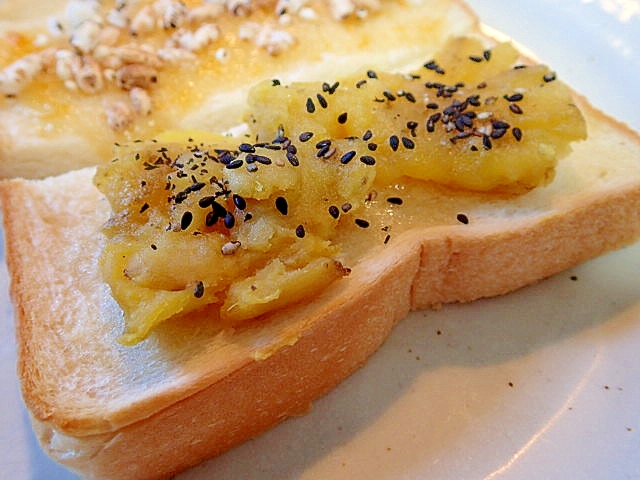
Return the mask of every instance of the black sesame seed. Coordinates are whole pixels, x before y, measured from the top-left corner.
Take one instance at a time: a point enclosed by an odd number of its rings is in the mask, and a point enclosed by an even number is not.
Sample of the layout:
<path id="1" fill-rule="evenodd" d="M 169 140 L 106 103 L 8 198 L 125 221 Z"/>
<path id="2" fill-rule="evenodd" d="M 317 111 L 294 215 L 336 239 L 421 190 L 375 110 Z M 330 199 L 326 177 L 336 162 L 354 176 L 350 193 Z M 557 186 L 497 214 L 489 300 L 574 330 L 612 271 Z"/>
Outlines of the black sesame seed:
<path id="1" fill-rule="evenodd" d="M 205 289 L 204 285 L 202 281 L 198 281 L 195 287 L 194 292 L 194 296 L 197 298 L 201 298 L 204 294 L 204 289 Z"/>
<path id="2" fill-rule="evenodd" d="M 461 222 L 459 223 L 465 224 L 465 225 L 469 223 L 469 219 L 466 214 L 460 213 L 456 216 L 457 221 Z"/>
<path id="3" fill-rule="evenodd" d="M 287 215 L 288 213 L 288 205 L 287 201 L 284 197 L 280 196 L 276 198 L 275 203 L 276 209 L 283 215 Z"/>
<path id="4" fill-rule="evenodd" d="M 519 93 L 514 93 L 516 94 L 509 95 L 505 95 L 504 97 L 507 101 L 512 102 L 517 102 L 522 100 L 523 98 L 523 94 Z"/>
<path id="5" fill-rule="evenodd" d="M 320 148 L 316 153 L 316 157 L 319 158 L 325 158 L 331 155 L 329 153 L 332 149 L 330 143 L 329 143 Z"/>
<path id="6" fill-rule="evenodd" d="M 150 247 L 151 249 L 155 251 L 156 249 L 157 251 L 157 246 L 155 244 L 151 244 Z"/>
<path id="7" fill-rule="evenodd" d="M 469 137 L 473 134 L 472 133 L 471 131 L 463 131 L 465 132 L 460 132 L 456 134 L 453 138 L 450 139 L 451 142 L 454 143 L 458 140 L 464 139 Z"/>
<path id="8" fill-rule="evenodd" d="M 321 107 L 326 109 L 328 105 L 327 101 L 326 100 L 322 95 L 318 93 L 316 96 L 317 99 L 319 104 Z"/>
<path id="9" fill-rule="evenodd" d="M 343 164 L 348 164 L 356 155 L 356 151 L 352 150 L 347 152 L 341 157 L 340 162 Z"/>
<path id="10" fill-rule="evenodd" d="M 427 131 L 432 134 L 435 130 L 435 124 L 441 119 L 442 115 L 441 113 L 436 113 L 432 115 L 431 115 L 428 120 L 426 125 Z"/>
<path id="11" fill-rule="evenodd" d="M 329 214 L 335 219 L 337 219 L 339 216 L 339 210 L 337 206 L 333 205 L 331 205 L 328 209 Z"/>
<path id="12" fill-rule="evenodd" d="M 403 203 L 403 202 L 402 198 L 398 197 L 391 197 L 387 198 L 387 202 L 388 202 L 395 205 L 402 205 Z"/>
<path id="13" fill-rule="evenodd" d="M 368 150 L 372 151 L 376 151 L 378 147 L 379 146 L 375 143 L 371 142 L 367 144 L 367 146 Z"/>
<path id="14" fill-rule="evenodd" d="M 247 207 L 246 201 L 243 197 L 237 194 L 233 194 L 232 198 L 235 205 L 239 210 L 243 210 Z"/>
<path id="15" fill-rule="evenodd" d="M 492 147 L 492 145 L 490 137 L 487 135 L 483 135 L 482 140 L 483 146 L 486 150 L 490 150 Z"/>
<path id="16" fill-rule="evenodd" d="M 304 238 L 306 233 L 305 230 L 304 226 L 301 224 L 296 227 L 295 233 L 298 238 Z"/>
<path id="17" fill-rule="evenodd" d="M 262 155 L 253 155 L 255 160 L 255 162 L 265 165 L 268 165 L 272 163 L 272 161 L 269 157 Z"/>
<path id="18" fill-rule="evenodd" d="M 299 166 L 299 161 L 295 154 L 291 153 L 292 152 L 287 152 L 286 155 L 286 157 L 289 162 L 292 166 Z"/>
<path id="19" fill-rule="evenodd" d="M 476 152 L 474 151 L 478 151 L 478 149 L 476 145 L 471 145 L 470 150 Z"/>
<path id="20" fill-rule="evenodd" d="M 486 50 L 483 52 L 483 56 L 486 61 L 489 61 L 491 57 L 491 50 Z"/>
<path id="21" fill-rule="evenodd" d="M 516 104 L 515 103 L 511 103 L 509 106 L 510 111 L 514 113 L 514 114 L 518 114 L 518 115 L 523 113 L 522 109 Z"/>
<path id="22" fill-rule="evenodd" d="M 477 107 L 481 105 L 481 103 L 479 100 L 479 95 L 474 95 L 467 98 L 467 102 L 471 105 Z"/>
<path id="23" fill-rule="evenodd" d="M 383 243 L 386 245 L 389 241 L 391 237 L 390 234 L 387 234 L 385 238 Z"/>
<path id="24" fill-rule="evenodd" d="M 175 203 L 178 204 L 182 203 L 187 197 L 187 192 L 183 191 L 176 194 L 175 199 Z"/>
<path id="25" fill-rule="evenodd" d="M 507 130 L 505 129 L 493 129 L 491 132 L 490 137 L 493 139 L 497 139 L 502 138 L 505 134 Z"/>
<path id="26" fill-rule="evenodd" d="M 492 127 L 495 129 L 499 129 L 506 130 L 510 128 L 510 125 L 506 122 L 498 120 L 494 121 L 492 121 Z"/>
<path id="27" fill-rule="evenodd" d="M 437 109 L 439 108 L 438 104 L 431 102 L 426 105 L 427 110 L 428 109 L 433 109 L 431 110 Z"/>
<path id="28" fill-rule="evenodd" d="M 483 89 L 487 87 L 487 83 L 483 81 L 484 82 L 480 82 L 476 87 L 478 89 Z"/>
<path id="29" fill-rule="evenodd" d="M 450 116 L 456 114 L 459 110 L 459 104 L 457 103 L 453 103 L 453 104 L 447 107 L 443 110 L 443 114 L 446 116 Z"/>
<path id="30" fill-rule="evenodd" d="M 472 120 L 464 115 L 461 115 L 456 118 L 454 123 L 457 130 L 461 132 L 467 127 L 470 127 L 472 124 Z"/>
<path id="31" fill-rule="evenodd" d="M 216 153 L 220 154 L 218 159 L 220 163 L 227 165 L 234 161 L 236 157 L 229 152 L 230 151 L 221 151 Z"/>
<path id="32" fill-rule="evenodd" d="M 475 116 L 474 112 L 469 112 L 469 114 L 463 114 L 458 117 L 458 120 L 459 118 L 461 124 L 465 127 L 471 127 L 473 124 L 473 119 Z"/>
<path id="33" fill-rule="evenodd" d="M 227 209 L 221 204 L 217 202 L 213 202 L 212 205 L 212 209 L 219 217 L 223 217 L 227 214 Z"/>
<path id="34" fill-rule="evenodd" d="M 522 132 L 520 128 L 516 127 L 515 126 L 512 130 L 512 133 L 516 141 L 520 141 L 522 138 Z"/>
<path id="35" fill-rule="evenodd" d="M 370 223 L 363 219 L 357 218 L 353 221 L 355 221 L 356 225 L 362 228 L 368 228 L 370 225 Z"/>
<path id="36" fill-rule="evenodd" d="M 313 137 L 313 132 L 308 131 L 300 134 L 299 139 L 303 143 L 308 141 L 309 140 Z"/>
<path id="37" fill-rule="evenodd" d="M 200 190 L 206 186 L 206 184 L 202 182 L 196 182 L 191 185 L 188 188 L 190 192 L 195 192 Z"/>
<path id="38" fill-rule="evenodd" d="M 306 109 L 308 113 L 314 113 L 315 111 L 315 104 L 314 104 L 312 99 L 310 98 L 308 98 L 306 102 Z"/>
<path id="39" fill-rule="evenodd" d="M 331 145 L 331 140 L 329 139 L 326 139 L 319 141 L 315 146 L 316 149 L 321 149 Z"/>
<path id="40" fill-rule="evenodd" d="M 255 149 L 253 145 L 247 143 L 243 143 L 238 146 L 238 150 L 241 152 L 248 153 L 254 153 L 255 151 Z"/>
<path id="41" fill-rule="evenodd" d="M 367 83 L 367 80 L 360 80 L 355 84 L 356 88 L 360 89 L 361 87 Z"/>
<path id="42" fill-rule="evenodd" d="M 234 215 L 228 212 L 224 217 L 223 221 L 224 225 L 227 229 L 230 229 L 234 227 L 235 223 L 235 219 Z"/>
<path id="43" fill-rule="evenodd" d="M 552 72 L 552 73 L 545 74 L 543 77 L 544 82 L 548 83 L 549 82 L 556 80 L 556 74 Z"/>
<path id="44" fill-rule="evenodd" d="M 383 94 L 386 99 L 390 101 L 395 101 L 396 99 L 395 95 L 393 95 L 390 91 L 386 90 L 382 92 L 384 93 Z"/>
<path id="45" fill-rule="evenodd" d="M 213 210 L 206 215 L 205 222 L 206 227 L 211 227 L 216 224 L 219 218 Z"/>
<path id="46" fill-rule="evenodd" d="M 143 213 L 144 212 L 149 208 L 149 204 L 145 202 L 142 206 L 139 211 L 139 213 Z"/>
<path id="47" fill-rule="evenodd" d="M 433 60 L 424 64 L 425 69 L 431 70 L 439 74 L 443 74 L 446 72 Z"/>
<path id="48" fill-rule="evenodd" d="M 371 165 L 375 165 L 376 161 L 375 158 L 372 157 L 367 155 L 364 155 L 360 157 L 360 161 L 366 165 L 373 166 Z"/>
<path id="49" fill-rule="evenodd" d="M 389 142 L 390 146 L 393 151 L 397 151 L 397 150 L 399 146 L 399 138 L 395 135 L 393 135 L 389 137 Z"/>
<path id="50" fill-rule="evenodd" d="M 478 56 L 469 56 L 469 59 L 472 61 L 477 63 L 482 62 L 483 58 Z"/>
<path id="51" fill-rule="evenodd" d="M 181 226 L 181 230 L 186 230 L 192 222 L 193 218 L 193 214 L 189 211 L 185 211 L 182 216 L 180 226 Z"/>
<path id="52" fill-rule="evenodd" d="M 344 213 L 345 213 L 349 212 L 352 208 L 352 205 L 349 203 L 344 203 L 341 208 Z"/>
<path id="53" fill-rule="evenodd" d="M 414 95 L 410 92 L 405 92 L 404 97 L 411 103 L 416 103 L 416 99 Z"/>
<path id="54" fill-rule="evenodd" d="M 415 147 L 415 143 L 410 138 L 406 137 L 402 137 L 401 141 L 402 141 L 403 146 L 407 149 L 414 149 Z"/>
<path id="55" fill-rule="evenodd" d="M 378 78 L 376 73 L 372 70 L 368 70 L 367 73 L 367 77 L 373 79 L 374 79 Z"/>
<path id="56" fill-rule="evenodd" d="M 277 86 L 281 85 L 281 84 L 280 80 L 276 79 L 273 79 L 272 82 L 272 86 Z"/>
<path id="57" fill-rule="evenodd" d="M 362 139 L 362 140 L 367 141 L 371 139 L 373 135 L 372 131 L 370 130 L 368 130 L 363 134 Z"/>
<path id="58" fill-rule="evenodd" d="M 235 169 L 240 168 L 243 164 L 244 163 L 242 159 L 236 159 L 227 164 L 225 168 L 230 169 Z"/>
<path id="59" fill-rule="evenodd" d="M 345 124 L 347 120 L 348 115 L 347 112 L 343 112 L 338 116 L 337 120 L 339 124 Z"/>
<path id="60" fill-rule="evenodd" d="M 253 164 L 247 164 L 246 166 L 246 170 L 251 173 L 258 171 L 258 167 L 255 163 Z"/>

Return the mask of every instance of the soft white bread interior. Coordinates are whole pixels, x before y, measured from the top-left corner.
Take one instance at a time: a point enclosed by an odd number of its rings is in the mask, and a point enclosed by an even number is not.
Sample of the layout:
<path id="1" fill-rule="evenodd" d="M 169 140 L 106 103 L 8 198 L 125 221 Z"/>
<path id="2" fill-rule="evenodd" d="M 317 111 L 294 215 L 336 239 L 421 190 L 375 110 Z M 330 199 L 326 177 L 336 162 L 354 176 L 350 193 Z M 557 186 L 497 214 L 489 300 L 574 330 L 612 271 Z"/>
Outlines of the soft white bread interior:
<path id="1" fill-rule="evenodd" d="M 99 69 L 105 77 L 102 87 L 91 93 L 67 87 L 55 72 L 62 69 L 60 60 L 49 65 L 42 59 L 32 82 L 26 82 L 23 90 L 9 98 L 0 95 L 0 178 L 42 178 L 78 168 L 107 162 L 111 159 L 113 143 L 148 138 L 170 129 L 193 129 L 220 132 L 242 122 L 245 99 L 249 88 L 262 79 L 277 78 L 287 82 L 348 75 L 374 65 L 381 70 L 394 70 L 417 59 L 421 60 L 440 48 L 448 35 L 463 34 L 471 28 L 475 18 L 463 3 L 456 0 L 420 0 L 409 2 L 354 2 L 350 1 L 266 2 L 254 0 L 245 2 L 219 2 L 228 9 L 241 3 L 246 11 L 239 15 L 227 10 L 210 21 L 183 27 L 191 31 L 202 25 L 212 25 L 220 31 L 220 37 L 195 53 L 195 60 L 188 59 L 175 65 L 169 60 L 159 62 L 156 82 L 148 88 L 151 104 L 149 113 L 134 115 L 126 126 L 110 128 L 106 111 L 117 102 L 129 104 L 131 91 L 114 86 L 117 82 L 106 79 L 108 68 Z M 34 51 L 64 51 L 67 57 L 73 49 L 68 42 L 74 32 L 68 29 L 58 39 L 46 29 L 46 18 L 55 13 L 60 21 L 65 21 L 65 6 L 69 0 L 56 0 L 39 16 L 24 13 L 41 10 L 39 2 L 7 2 L 1 5 L 8 20 L 0 22 L 0 94 L 10 76 L 11 64 L 5 57 L 18 32 L 32 39 L 38 32 L 50 41 Z M 131 37 L 126 26 L 120 30 L 117 46 L 150 43 L 143 38 Z M 274 52 L 268 38 L 286 39 Z M 101 11 L 103 25 L 114 28 L 107 20 L 109 9 Z M 135 12 L 145 3 L 164 3 L 146 1 L 129 3 Z M 287 22 L 277 9 L 288 8 Z M 99 58 L 99 54 L 94 51 L 85 54 L 86 58 Z M 224 59 L 217 59 L 220 52 L 225 52 Z M 164 35 L 169 39 L 174 33 L 170 31 Z"/>
<path id="2" fill-rule="evenodd" d="M 143 343 L 127 348 L 115 341 L 122 331 L 122 313 L 99 276 L 97 260 L 103 240 L 99 229 L 109 215 L 107 202 L 92 185 L 93 168 L 39 181 L 14 180 L 2 184 L 0 191 L 4 213 L 7 259 L 12 278 L 11 291 L 15 306 L 19 349 L 19 369 L 25 401 L 31 413 L 35 429 L 45 449 L 54 458 L 89 478 L 163 478 L 222 452 L 292 415 L 304 413 L 313 401 L 362 365 L 386 338 L 395 323 L 414 309 L 502 294 L 547 277 L 574 264 L 635 241 L 640 235 L 640 136 L 591 107 L 583 98 L 575 97 L 588 122 L 589 140 L 575 145 L 572 154 L 560 162 L 554 183 L 516 198 L 484 200 L 426 188 L 411 200 L 424 206 L 424 226 L 395 235 L 391 244 L 373 249 L 352 266 L 352 273 L 309 303 L 288 308 L 263 321 L 224 331 L 200 317 L 184 323 L 168 322 Z M 463 210 L 470 224 L 437 225 L 428 219 L 441 217 L 443 211 L 452 215 Z"/>

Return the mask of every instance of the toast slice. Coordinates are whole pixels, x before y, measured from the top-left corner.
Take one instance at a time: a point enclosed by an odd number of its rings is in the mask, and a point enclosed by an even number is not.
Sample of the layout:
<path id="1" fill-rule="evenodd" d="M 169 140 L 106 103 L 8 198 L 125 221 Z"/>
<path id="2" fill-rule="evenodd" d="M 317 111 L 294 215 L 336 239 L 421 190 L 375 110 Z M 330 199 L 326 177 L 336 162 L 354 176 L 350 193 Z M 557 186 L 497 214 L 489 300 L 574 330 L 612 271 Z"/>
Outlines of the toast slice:
<path id="1" fill-rule="evenodd" d="M 117 28 L 110 19 L 116 2 L 105 2 L 86 23 L 95 19 L 107 36 L 117 32 L 118 39 L 86 52 L 100 77 L 99 88 L 88 89 L 78 85 L 77 76 L 65 81 L 65 60 L 75 51 L 69 44 L 79 28 L 71 28 L 76 14 L 65 14 L 66 0 L 48 2 L 46 11 L 38 2 L 7 2 L 1 6 L 6 21 L 0 20 L 0 178 L 41 178 L 79 168 L 108 162 L 112 158 L 112 144 L 152 137 L 168 130 L 205 130 L 219 132 L 241 123 L 247 91 L 258 81 L 277 77 L 284 82 L 310 80 L 338 72 L 341 76 L 360 71 L 370 64 L 388 70 L 394 70 L 439 49 L 448 35 L 462 34 L 470 28 L 473 18 L 465 5 L 458 1 L 422 0 L 415 2 L 342 1 L 274 2 L 218 2 L 226 7 L 217 15 L 199 20 L 188 20 L 213 2 L 187 2 L 186 18 L 178 29 L 160 28 L 138 35 L 130 34 L 138 14 L 147 5 L 166 5 L 173 2 L 161 0 L 129 1 L 124 9 L 116 10 L 125 23 Z M 119 55 L 136 65 L 153 66 L 156 75 L 152 83 L 136 90 L 110 79 L 110 63 Z M 166 44 L 183 30 L 194 32 L 203 27 L 219 32 L 219 36 L 195 52 L 181 48 L 177 59 L 167 58 Z M 153 45 L 151 60 L 139 60 L 117 49 L 138 50 Z M 138 94 L 150 100 L 150 108 L 136 111 L 133 98 Z M 29 71 L 28 81 L 12 82 L 16 71 Z M 58 19 L 64 28 L 61 32 L 46 22 L 47 17 Z M 25 54 L 37 56 L 26 65 L 13 63 L 23 61 Z M 100 48 L 116 52 L 102 59 Z M 41 18 L 26 14 L 43 10 Z"/>
<path id="2" fill-rule="evenodd" d="M 571 156 L 561 161 L 554 183 L 513 200 L 463 204 L 470 224 L 413 229 L 393 238 L 393 249 L 377 249 L 364 256 L 348 276 L 308 304 L 287 309 L 264 322 L 228 331 L 217 331 L 196 317 L 188 325 L 168 324 L 137 347 L 121 347 L 115 340 L 121 331 L 121 313 L 98 276 L 96 264 L 102 240 L 98 230 L 109 214 L 107 204 L 91 184 L 92 168 L 37 182 L 15 180 L 2 185 L 8 265 L 12 273 L 12 293 L 16 307 L 20 370 L 26 402 L 31 411 L 36 431 L 50 454 L 84 475 L 113 478 L 163 477 L 227 449 L 291 415 L 305 412 L 311 402 L 361 365 L 380 346 L 396 322 L 413 309 L 501 294 L 531 283 L 604 252 L 632 242 L 640 236 L 640 140 L 637 134 L 589 106 L 585 99 L 576 98 L 588 122 L 589 140 L 575 146 Z M 436 209 L 449 205 L 452 213 L 460 210 L 460 198 L 435 189 L 422 192 Z M 525 251 L 529 261 L 521 261 Z"/>

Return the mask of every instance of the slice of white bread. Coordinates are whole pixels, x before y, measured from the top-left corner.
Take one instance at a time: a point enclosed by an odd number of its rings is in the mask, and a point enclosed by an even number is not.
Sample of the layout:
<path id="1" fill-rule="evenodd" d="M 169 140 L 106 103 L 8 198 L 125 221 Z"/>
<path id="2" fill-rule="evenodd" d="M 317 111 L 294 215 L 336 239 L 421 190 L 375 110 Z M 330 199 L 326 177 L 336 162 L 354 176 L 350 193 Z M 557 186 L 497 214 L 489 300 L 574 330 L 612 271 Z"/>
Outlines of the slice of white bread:
<path id="1" fill-rule="evenodd" d="M 170 129 L 196 129 L 220 132 L 241 123 L 247 91 L 260 80 L 277 77 L 284 82 L 308 80 L 358 72 L 371 64 L 382 70 L 394 70 L 416 59 L 422 59 L 441 47 L 447 36 L 466 32 L 473 25 L 473 16 L 465 5 L 455 0 L 419 0 L 410 2 L 337 0 L 333 1 L 284 2 L 251 0 L 236 2 L 229 0 L 221 5 L 248 5 L 248 12 L 236 16 L 228 10 L 206 24 L 216 25 L 222 36 L 195 54 L 196 61 L 183 62 L 176 67 L 168 60 L 158 67 L 157 81 L 149 89 L 152 105 L 149 115 L 136 115 L 126 128 L 116 129 L 109 127 L 105 107 L 117 101 L 129 104 L 129 91 L 113 87 L 114 82 L 105 80 L 102 90 L 90 94 L 67 88 L 56 73 L 57 65 L 48 66 L 48 72 L 35 74 L 35 80 L 12 98 L 0 97 L 0 178 L 41 178 L 74 169 L 107 162 L 111 159 L 113 143 L 148 138 Z M 41 7 L 39 2 L 6 2 L 0 5 L 0 31 L 0 93 L 3 85 L 3 67 L 9 67 L 12 49 L 7 46 L 17 42 L 15 31 L 32 39 L 37 32 L 50 40 L 41 47 L 34 47 L 36 52 L 48 49 L 70 51 L 69 40 L 73 33 L 68 31 L 57 40 L 46 28 L 46 19 L 51 13 L 64 22 L 66 0 L 55 0 L 38 16 Z M 271 54 L 261 38 L 269 38 L 269 32 L 286 33 L 293 42 L 277 54 Z M 129 37 L 127 27 L 122 29 L 118 46 L 134 42 L 145 45 L 145 38 Z M 354 10 L 344 19 L 336 19 L 336 10 L 341 6 Z M 108 26 L 109 1 L 105 3 L 100 20 Z M 129 3 L 136 13 L 144 3 L 163 3 L 155 0 Z M 284 6 L 290 12 L 285 23 L 277 12 Z M 265 29 L 261 35 L 249 35 L 256 25 Z M 227 53 L 224 59 L 216 60 L 219 50 Z M 194 9 L 201 2 L 188 2 Z M 364 18 L 357 18 L 356 5 Z M 196 26 L 189 24 L 183 28 L 195 30 Z M 164 35 L 169 39 L 173 30 Z"/>
<path id="2" fill-rule="evenodd" d="M 578 100 L 589 122 L 589 141 L 575 146 L 573 156 L 562 161 L 554 184 L 514 200 L 463 206 L 471 222 L 467 225 L 432 227 L 394 237 L 393 248 L 373 251 L 353 270 L 353 274 L 310 304 L 283 312 L 266 323 L 215 336 L 196 319 L 189 326 L 168 325 L 146 343 L 132 349 L 118 346 L 114 340 L 121 331 L 120 314 L 98 276 L 95 263 L 100 244 L 99 227 L 108 215 L 107 206 L 91 185 L 91 169 L 40 182 L 14 181 L 3 186 L 8 259 L 13 276 L 12 290 L 17 310 L 25 399 L 32 412 L 37 430 L 53 456 L 89 475 L 136 478 L 175 471 L 225 449 L 285 417 L 305 410 L 311 401 L 360 365 L 381 344 L 396 320 L 404 317 L 409 309 L 503 293 L 543 278 L 578 262 L 633 241 L 640 233 L 640 141 L 637 135 Z M 460 207 L 460 199 L 425 191 L 435 206 Z"/>

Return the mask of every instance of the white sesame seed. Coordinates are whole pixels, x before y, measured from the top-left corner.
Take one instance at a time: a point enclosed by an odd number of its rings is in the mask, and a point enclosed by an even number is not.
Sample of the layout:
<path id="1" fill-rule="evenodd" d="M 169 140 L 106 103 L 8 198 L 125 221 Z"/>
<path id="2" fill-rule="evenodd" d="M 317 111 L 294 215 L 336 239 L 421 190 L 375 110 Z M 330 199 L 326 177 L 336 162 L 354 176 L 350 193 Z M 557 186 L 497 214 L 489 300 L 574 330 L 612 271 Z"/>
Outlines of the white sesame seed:
<path id="1" fill-rule="evenodd" d="M 231 241 L 226 243 L 221 247 L 221 251 L 223 255 L 233 255 L 238 250 L 241 245 L 241 241 Z"/>
<path id="2" fill-rule="evenodd" d="M 307 20 L 313 20 L 317 19 L 318 16 L 316 12 L 313 8 L 308 7 L 304 7 L 299 10 L 298 15 L 301 18 Z"/>
<path id="3" fill-rule="evenodd" d="M 215 59 L 221 62 L 226 61 L 229 57 L 229 53 L 227 49 L 223 48 L 218 48 L 215 53 Z"/>

